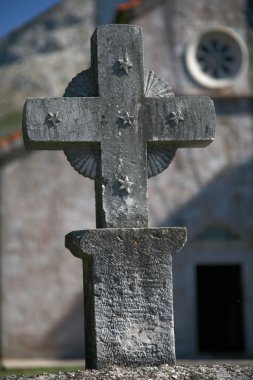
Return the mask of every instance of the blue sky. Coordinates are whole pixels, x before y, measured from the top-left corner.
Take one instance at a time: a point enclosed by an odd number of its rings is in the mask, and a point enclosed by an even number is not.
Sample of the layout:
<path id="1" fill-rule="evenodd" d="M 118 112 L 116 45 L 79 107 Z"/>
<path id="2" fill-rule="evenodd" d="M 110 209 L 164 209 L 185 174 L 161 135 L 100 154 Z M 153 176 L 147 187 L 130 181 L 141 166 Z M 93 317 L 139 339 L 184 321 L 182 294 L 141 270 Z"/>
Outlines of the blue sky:
<path id="1" fill-rule="evenodd" d="M 12 30 L 15 29 L 31 19 L 40 13 L 54 5 L 60 2 L 60 0 L 0 0 L 0 38 L 2 37 Z"/>
<path id="2" fill-rule="evenodd" d="M 0 38 L 4 37 L 7 34 L 11 31 L 24 24 L 39 14 L 57 3 L 61 2 L 61 0 L 0 0 Z M 125 0 L 98 0 L 97 5 L 98 3 L 99 11 L 98 13 L 99 17 L 99 23 L 108 23 L 112 22 L 114 17 L 116 8 L 118 4 L 127 1 Z"/>

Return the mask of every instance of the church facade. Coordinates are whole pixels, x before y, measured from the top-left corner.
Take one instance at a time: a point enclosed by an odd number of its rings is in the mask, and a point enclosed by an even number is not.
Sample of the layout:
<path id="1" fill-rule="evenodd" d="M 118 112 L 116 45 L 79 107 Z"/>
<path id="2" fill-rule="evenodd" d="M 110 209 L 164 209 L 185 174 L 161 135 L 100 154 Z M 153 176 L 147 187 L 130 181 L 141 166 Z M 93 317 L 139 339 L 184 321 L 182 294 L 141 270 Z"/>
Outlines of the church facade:
<path id="1" fill-rule="evenodd" d="M 188 1 L 167 1 L 150 10 L 140 17 L 136 9 L 137 24 L 142 26 L 145 32 L 144 43 L 145 63 L 167 80 L 177 95 L 208 95 L 214 100 L 217 114 L 217 132 L 215 141 L 205 150 L 178 150 L 174 161 L 166 173 L 166 178 L 163 173 L 157 183 L 166 181 L 167 187 L 165 191 L 154 181 L 153 185 L 159 188 L 160 196 L 167 208 L 165 218 L 161 213 L 156 221 L 159 225 L 188 226 L 188 242 L 185 248 L 174 260 L 174 294 L 176 347 L 178 357 L 228 357 L 239 356 L 251 357 L 253 350 L 253 328 L 252 277 L 253 273 L 252 230 L 253 225 L 252 210 L 253 203 L 252 150 L 253 129 L 252 70 L 252 3 L 245 1 L 200 2 Z M 151 200 L 152 209 L 158 206 Z"/>

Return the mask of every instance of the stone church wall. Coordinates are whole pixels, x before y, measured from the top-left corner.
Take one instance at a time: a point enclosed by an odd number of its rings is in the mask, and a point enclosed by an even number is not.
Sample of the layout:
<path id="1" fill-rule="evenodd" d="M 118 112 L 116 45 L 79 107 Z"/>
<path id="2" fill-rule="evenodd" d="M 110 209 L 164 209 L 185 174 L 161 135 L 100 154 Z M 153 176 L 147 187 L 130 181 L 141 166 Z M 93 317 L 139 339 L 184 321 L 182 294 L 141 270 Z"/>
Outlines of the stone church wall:
<path id="1" fill-rule="evenodd" d="M 149 181 L 150 207 L 151 222 L 156 225 L 187 226 L 188 232 L 188 242 L 185 248 L 174 260 L 174 292 L 176 349 L 179 357 L 199 356 L 197 301 L 197 267 L 201 265 L 231 266 L 240 265 L 243 299 L 236 302 L 242 302 L 244 346 L 243 354 L 250 356 L 253 351 L 253 334 L 251 323 L 253 311 L 251 277 L 252 279 L 252 237 L 253 221 L 252 216 L 253 202 L 252 198 L 253 188 L 252 166 L 253 126 L 253 114 L 251 64 L 252 59 L 251 55 L 252 27 L 250 23 L 250 9 L 247 1 L 202 2 L 190 1 L 169 1 L 134 22 L 144 28 L 144 52 L 145 66 L 157 72 L 168 81 L 176 94 L 209 95 L 214 99 L 217 113 L 217 129 L 215 141 L 206 149 L 179 149 L 175 158 L 167 170 L 156 178 Z M 227 27 L 240 36 L 249 49 L 249 69 L 228 88 L 216 90 L 202 86 L 193 79 L 186 67 L 185 56 L 188 44 L 195 35 L 213 27 Z M 213 227 L 217 229 L 218 236 L 213 239 L 198 240 L 198 234 Z M 220 230 L 238 231 L 239 237 L 237 241 L 233 236 L 224 238 L 219 236 Z"/>
<path id="2" fill-rule="evenodd" d="M 26 153 L 4 166 L 1 171 L 1 216 L 3 221 L 1 231 L 1 257 L 2 313 L 2 353 L 4 358 L 83 357 L 83 310 L 82 279 L 82 262 L 74 257 L 64 246 L 64 235 L 73 230 L 95 227 L 93 185 L 91 181 L 80 176 L 71 168 L 62 152 L 43 152 Z"/>

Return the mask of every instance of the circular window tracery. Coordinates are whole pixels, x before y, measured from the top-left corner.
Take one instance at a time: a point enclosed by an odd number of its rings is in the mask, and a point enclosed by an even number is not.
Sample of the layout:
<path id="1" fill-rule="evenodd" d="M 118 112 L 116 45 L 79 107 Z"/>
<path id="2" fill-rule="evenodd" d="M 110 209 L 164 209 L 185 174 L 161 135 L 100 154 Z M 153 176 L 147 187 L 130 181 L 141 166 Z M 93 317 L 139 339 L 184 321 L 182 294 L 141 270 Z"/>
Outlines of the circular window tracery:
<path id="1" fill-rule="evenodd" d="M 190 73 L 195 80 L 202 85 L 209 88 L 221 88 L 233 85 L 235 80 L 245 72 L 248 66 L 248 51 L 246 46 L 242 39 L 236 33 L 229 29 L 224 27 L 217 28 L 208 30 L 195 37 L 195 38 L 189 45 L 186 54 L 186 64 Z"/>

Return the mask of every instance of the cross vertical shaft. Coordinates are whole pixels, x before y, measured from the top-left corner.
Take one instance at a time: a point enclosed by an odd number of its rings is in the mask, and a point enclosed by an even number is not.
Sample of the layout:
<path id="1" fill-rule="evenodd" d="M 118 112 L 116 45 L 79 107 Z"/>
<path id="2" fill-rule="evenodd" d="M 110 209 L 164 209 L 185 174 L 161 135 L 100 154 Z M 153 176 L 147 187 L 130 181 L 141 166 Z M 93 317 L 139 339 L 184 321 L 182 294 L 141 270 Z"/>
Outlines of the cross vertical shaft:
<path id="1" fill-rule="evenodd" d="M 102 130 L 100 169 L 95 183 L 96 195 L 96 213 L 97 227 L 148 227 L 148 221 L 146 142 L 142 135 L 143 131 L 138 122 L 138 113 L 143 96 L 144 82 L 144 77 L 141 30 L 134 26 L 122 26 L 116 32 L 115 28 L 103 28 L 103 33 L 99 28 L 95 31 L 91 40 L 92 44 L 94 76 L 97 80 L 98 91 L 99 97 L 106 100 L 106 106 L 100 114 Z"/>

